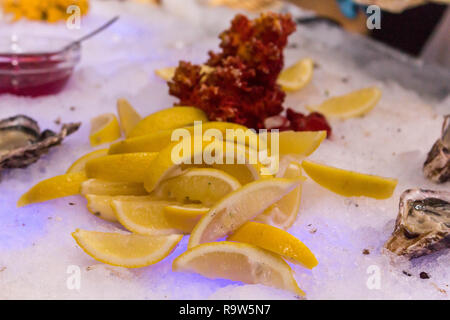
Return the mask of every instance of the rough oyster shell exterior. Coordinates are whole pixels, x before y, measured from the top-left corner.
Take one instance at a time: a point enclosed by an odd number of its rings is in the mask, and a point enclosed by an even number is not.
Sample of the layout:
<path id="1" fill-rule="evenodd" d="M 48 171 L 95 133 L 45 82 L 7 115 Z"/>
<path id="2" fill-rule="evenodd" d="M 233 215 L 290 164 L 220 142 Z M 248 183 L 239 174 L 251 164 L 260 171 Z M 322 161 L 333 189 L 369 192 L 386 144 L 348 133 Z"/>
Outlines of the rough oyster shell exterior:
<path id="1" fill-rule="evenodd" d="M 405 191 L 400 198 L 399 211 L 394 230 L 392 235 L 385 245 L 387 249 L 398 255 L 406 256 L 411 259 L 419 257 L 446 248 L 450 248 L 450 192 L 444 191 L 437 191 L 417 189 L 411 189 Z"/>
<path id="2" fill-rule="evenodd" d="M 424 164 L 423 170 L 426 177 L 432 181 L 438 183 L 442 183 L 446 182 L 450 180 L 450 115 L 447 115 L 444 120 L 441 137 L 437 140 L 428 154 L 427 158 Z"/>
<path id="3" fill-rule="evenodd" d="M 78 130 L 81 124 L 79 123 L 71 123 L 69 124 L 64 124 L 60 132 L 57 134 L 49 130 L 42 132 L 38 140 L 25 146 L 12 150 L 0 155 L 0 173 L 3 169 L 18 168 L 23 168 L 35 162 L 52 147 L 60 144 L 65 137 Z"/>

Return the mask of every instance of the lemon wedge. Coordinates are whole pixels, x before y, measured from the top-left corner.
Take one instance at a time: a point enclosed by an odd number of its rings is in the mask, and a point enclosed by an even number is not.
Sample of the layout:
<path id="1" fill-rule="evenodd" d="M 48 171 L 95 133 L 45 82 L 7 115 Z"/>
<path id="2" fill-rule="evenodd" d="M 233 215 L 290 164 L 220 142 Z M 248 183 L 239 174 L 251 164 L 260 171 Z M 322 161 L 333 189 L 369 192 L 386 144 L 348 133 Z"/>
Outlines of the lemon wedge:
<path id="1" fill-rule="evenodd" d="M 249 183 L 264 177 L 270 177 L 268 176 L 261 176 L 261 164 L 249 164 L 245 165 L 233 164 L 212 164 L 212 168 L 222 171 L 228 174 L 238 180 L 241 185 L 245 185 Z"/>
<path id="2" fill-rule="evenodd" d="M 123 99 L 118 99 L 117 104 L 117 109 L 119 117 L 120 123 L 121 128 L 125 135 L 127 137 L 138 123 L 142 120 L 141 116 L 140 116 L 127 100 L 122 98 Z"/>
<path id="3" fill-rule="evenodd" d="M 99 195 L 108 195 L 112 196 L 123 195 L 133 195 L 137 196 L 144 195 L 148 195 L 142 183 L 135 183 L 131 182 L 127 183 L 123 182 L 116 182 L 98 179 L 89 179 L 81 183 L 81 194 L 84 195 L 90 194 Z"/>
<path id="4" fill-rule="evenodd" d="M 113 222 L 117 222 L 116 216 L 112 208 L 112 200 L 131 201 L 147 201 L 154 200 L 154 198 L 150 196 L 115 196 L 103 195 L 87 194 L 85 196 L 87 200 L 87 207 L 88 211 L 94 215 L 107 221 Z"/>
<path id="5" fill-rule="evenodd" d="M 215 279 L 219 278 L 242 282 L 250 284 L 260 284 L 290 291 L 303 297 L 304 292 L 299 288 L 294 278 L 292 269 L 282 258 L 268 251 L 248 244 L 224 241 L 219 242 L 203 244 L 190 249 L 182 254 L 173 261 L 172 270 L 178 272 L 187 272 L 200 274 L 208 278 Z"/>
<path id="6" fill-rule="evenodd" d="M 307 106 L 307 109 L 311 111 L 316 111 L 321 113 L 328 117 L 332 117 L 342 119 L 361 116 L 373 109 L 380 99 L 382 94 L 378 88 L 374 87 L 361 89 L 348 94 L 331 98 L 327 100 L 320 105 L 316 106 Z"/>
<path id="7" fill-rule="evenodd" d="M 298 61 L 298 62 L 282 71 L 277 79 L 277 83 L 281 86 L 282 90 L 288 92 L 297 91 L 301 89 L 307 85 L 311 80 L 313 75 L 314 67 L 314 63 L 312 59 L 306 58 Z"/>
<path id="8" fill-rule="evenodd" d="M 311 179 L 323 187 L 328 189 L 333 192 L 347 197 L 356 196 L 364 196 L 379 199 L 386 199 L 392 196 L 398 181 L 395 179 L 385 178 L 373 175 L 364 174 L 332 167 L 331 167 L 305 160 L 302 163 L 302 167 Z"/>
<path id="9" fill-rule="evenodd" d="M 154 192 L 156 196 L 181 202 L 199 201 L 206 206 L 214 204 L 231 192 L 240 188 L 242 186 L 237 179 L 230 175 L 220 170 L 207 168 L 193 168 L 187 170 L 181 175 L 169 179 L 162 182 L 158 188 Z"/>
<path id="10" fill-rule="evenodd" d="M 157 153 L 146 153 L 143 152 L 139 153 L 129 153 L 125 154 L 109 155 L 101 157 L 88 161 L 85 168 L 87 177 L 111 181 L 124 182 L 143 182 L 143 178 L 147 171 L 150 170 L 152 161 L 156 158 Z"/>
<path id="11" fill-rule="evenodd" d="M 300 180 L 294 180 L 279 178 L 270 178 L 259 180 L 248 184 L 237 190 L 229 194 L 211 208 L 209 212 L 203 216 L 192 232 L 189 241 L 188 248 L 191 248 L 202 243 L 214 241 L 228 235 L 248 221 L 254 218 L 260 214 L 271 205 L 279 200 L 294 189 L 300 184 Z"/>
<path id="12" fill-rule="evenodd" d="M 164 201 L 130 201 L 112 200 L 112 207 L 117 219 L 125 228 L 134 233 L 146 235 L 159 235 L 178 234 L 183 233 L 169 223 L 165 217 L 164 212 L 164 208 L 170 205 L 174 204 L 174 202 Z"/>
<path id="13" fill-rule="evenodd" d="M 172 143 L 171 137 L 174 129 L 167 129 L 136 137 L 123 140 L 112 144 L 108 152 L 110 154 L 126 153 L 143 152 L 158 152 Z M 244 131 L 248 129 L 244 126 L 227 122 L 209 122 L 205 123 L 202 123 L 202 134 L 209 129 L 217 129 L 226 137 L 226 129 L 236 130 L 240 129 Z M 185 127 L 193 138 L 195 126 Z"/>
<path id="14" fill-rule="evenodd" d="M 111 113 L 106 114 L 93 118 L 91 121 L 91 127 L 90 140 L 91 146 L 95 146 L 114 141 L 121 137 L 121 133 L 119 123 L 115 115 Z"/>
<path id="15" fill-rule="evenodd" d="M 301 199 L 302 183 L 296 187 L 296 188 L 272 205 L 256 218 L 255 220 L 270 224 L 282 228 L 286 229 L 292 226 L 296 219 L 299 211 Z M 301 173 L 301 168 L 299 164 L 292 162 L 288 166 L 282 176 L 284 178 L 305 180 Z"/>
<path id="16" fill-rule="evenodd" d="M 203 215 L 207 213 L 210 209 L 199 204 L 185 204 L 183 205 L 171 205 L 164 208 L 165 216 L 170 225 L 184 233 L 190 233 Z"/>
<path id="17" fill-rule="evenodd" d="M 111 154 L 134 153 L 139 152 L 159 152 L 164 148 L 171 143 L 171 137 L 173 130 L 169 129 L 167 130 L 163 130 L 140 136 L 119 141 L 115 143 L 111 144 L 108 153 Z"/>
<path id="18" fill-rule="evenodd" d="M 300 132 L 288 131 L 284 131 L 279 133 L 279 155 L 292 155 L 301 156 L 305 157 L 310 155 L 319 147 L 322 142 L 327 136 L 327 131 L 304 131 Z"/>
<path id="19" fill-rule="evenodd" d="M 280 255 L 292 262 L 300 264 L 309 269 L 311 269 L 318 265 L 317 259 L 308 247 L 298 239 L 284 230 L 265 224 L 254 222 L 247 222 L 235 232 L 227 239 L 229 241 L 244 242 L 267 250 Z"/>
<path id="20" fill-rule="evenodd" d="M 310 155 L 317 149 L 327 136 L 327 131 L 306 131 L 300 132 L 288 131 L 284 131 L 279 133 L 279 151 L 280 155 L 286 155 L 291 154 L 305 157 Z"/>
<path id="21" fill-rule="evenodd" d="M 84 172 L 86 163 L 91 160 L 94 159 L 107 155 L 108 151 L 108 149 L 99 149 L 101 150 L 96 150 L 85 155 L 84 155 L 75 161 L 69 168 L 66 172 L 67 173 Z"/>
<path id="22" fill-rule="evenodd" d="M 191 150 L 190 154 L 180 156 L 180 159 L 173 159 L 174 154 L 178 155 L 177 150 L 179 143 L 172 143 L 161 151 L 152 163 L 151 168 L 145 176 L 144 185 L 146 189 L 149 193 L 155 190 L 161 182 L 167 179 L 182 174 L 183 170 L 191 166 L 198 166 L 204 163 L 202 157 L 206 148 L 217 146 L 212 142 L 207 142 L 203 141 L 202 146 L 199 150 L 195 150 L 194 143 L 190 145 Z M 239 157 L 245 160 L 245 164 L 231 164 L 222 166 L 213 164 L 212 166 L 222 170 L 234 176 L 233 170 L 227 171 L 224 166 L 241 166 L 242 168 L 236 170 L 241 175 L 243 170 L 248 171 L 248 173 L 242 176 L 235 176 L 238 180 L 243 177 L 247 180 L 250 175 L 255 180 L 260 179 L 261 166 L 255 158 L 256 164 L 251 163 L 248 150 L 244 145 L 236 144 L 224 141 L 218 146 L 217 152 L 220 152 L 223 157 L 221 161 L 225 163 L 227 158 L 232 158 L 236 159 Z M 200 158 L 200 164 L 196 165 L 194 163 L 197 156 Z M 185 164 L 189 161 L 192 165 Z M 203 166 L 209 166 L 205 164 Z"/>
<path id="23" fill-rule="evenodd" d="M 78 172 L 74 173 L 70 173 L 53 177 L 42 181 L 33 186 L 31 189 L 21 196 L 17 203 L 18 208 L 24 206 L 34 203 L 43 202 L 54 199 L 79 194 L 80 192 L 80 185 L 87 179 L 84 172 Z"/>
<path id="24" fill-rule="evenodd" d="M 138 123 L 136 125 L 129 135 L 129 137 L 136 137 L 156 132 L 162 130 L 179 128 L 185 126 L 193 125 L 194 121 L 208 122 L 208 119 L 204 112 L 198 108 L 185 106 L 178 106 L 159 111 L 148 116 L 143 119 Z"/>
<path id="25" fill-rule="evenodd" d="M 89 255 L 96 260 L 111 265 L 129 268 L 137 268 L 152 265 L 162 260 L 171 253 L 182 239 L 182 235 L 156 236 L 146 236 L 133 234 L 109 233 L 83 230 L 77 229 L 72 235 L 79 246 Z"/>

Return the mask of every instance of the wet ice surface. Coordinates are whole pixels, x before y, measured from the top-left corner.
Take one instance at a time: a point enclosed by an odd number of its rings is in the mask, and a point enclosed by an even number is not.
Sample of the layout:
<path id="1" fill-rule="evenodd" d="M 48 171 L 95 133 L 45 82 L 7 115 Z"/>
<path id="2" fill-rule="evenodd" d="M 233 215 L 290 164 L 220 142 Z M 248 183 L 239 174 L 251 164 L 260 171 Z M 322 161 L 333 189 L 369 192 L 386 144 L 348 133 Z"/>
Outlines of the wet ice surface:
<path id="1" fill-rule="evenodd" d="M 84 20 L 81 31 L 67 31 L 63 24 L 51 27 L 32 22 L 21 22 L 13 26 L 0 22 L 2 30 L 17 29 L 37 30 L 41 33 L 64 33 L 74 37 L 96 26 L 117 12 L 121 12 L 121 21 L 96 39 L 84 44 L 82 61 L 65 91 L 58 95 L 35 99 L 0 96 L 1 118 L 24 113 L 38 120 L 42 128 L 58 128 L 54 121 L 59 118 L 62 122 L 83 121 L 82 129 L 27 169 L 4 172 L 0 185 L 0 298 L 47 298 L 246 299 L 296 299 L 291 293 L 258 285 L 244 285 L 226 280 L 210 280 L 194 274 L 172 273 L 171 261 L 186 249 L 187 237 L 170 257 L 152 267 L 130 270 L 99 264 L 81 250 L 70 235 L 76 228 L 105 231 L 116 229 L 115 225 L 99 220 L 85 209 L 86 201 L 80 197 L 71 197 L 15 209 L 15 203 L 19 196 L 38 181 L 65 172 L 74 159 L 91 150 L 88 142 L 89 118 L 105 112 L 115 112 L 115 102 L 118 97 L 127 97 L 142 115 L 172 106 L 174 100 L 168 96 L 166 84 L 152 73 L 154 69 L 175 64 L 180 58 L 202 63 L 206 59 L 206 50 L 217 48 L 217 32 L 226 27 L 234 12 L 226 10 L 209 11 L 207 16 L 201 9 L 191 6 L 189 10 L 181 10 L 174 1 L 164 1 L 169 4 L 163 10 L 131 4 L 106 5 L 95 2 L 91 15 Z M 304 112 L 306 105 L 320 102 L 328 96 L 344 93 L 366 86 L 378 85 L 384 93 L 379 105 L 365 117 L 343 121 L 331 121 L 334 134 L 310 158 L 333 166 L 400 179 L 393 198 L 381 201 L 365 198 L 344 198 L 327 191 L 309 180 L 305 182 L 299 218 L 289 231 L 307 244 L 317 256 L 319 264 L 312 272 L 293 265 L 297 280 L 309 299 L 377 299 L 381 298 L 398 299 L 418 298 L 427 299 L 448 299 L 450 292 L 450 252 L 446 251 L 410 261 L 382 253 L 382 246 L 391 233 L 398 210 L 398 199 L 404 189 L 414 187 L 449 190 L 449 184 L 436 186 L 424 179 L 421 168 L 427 152 L 440 133 L 441 114 L 450 112 L 450 98 L 442 102 L 425 101 L 415 93 L 405 90 L 396 82 L 379 82 L 357 71 L 351 62 L 327 48 L 339 45 L 339 37 L 333 36 L 327 46 L 311 43 L 311 33 L 305 38 L 307 30 L 300 28 L 290 41 L 297 47 L 286 50 L 287 66 L 302 57 L 312 57 L 318 64 L 312 83 L 302 91 L 289 95 L 285 105 Z M 70 266 L 78 266 L 81 271 L 80 290 L 70 290 Z M 426 272 L 431 279 L 420 279 L 419 272 Z M 373 276 L 379 275 L 379 289 Z M 314 31 L 322 34 L 330 31 L 318 29 Z"/>

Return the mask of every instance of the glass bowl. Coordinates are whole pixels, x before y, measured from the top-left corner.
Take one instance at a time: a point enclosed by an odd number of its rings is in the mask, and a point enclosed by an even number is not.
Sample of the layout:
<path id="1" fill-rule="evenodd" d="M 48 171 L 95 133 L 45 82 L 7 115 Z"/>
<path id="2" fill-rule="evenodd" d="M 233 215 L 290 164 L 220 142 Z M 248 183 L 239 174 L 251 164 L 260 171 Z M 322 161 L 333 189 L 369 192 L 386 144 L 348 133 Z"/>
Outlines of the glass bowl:
<path id="1" fill-rule="evenodd" d="M 39 96 L 58 93 L 63 89 L 73 72 L 75 66 L 80 61 L 81 51 L 80 45 L 75 45 L 62 51 L 60 50 L 70 43 L 69 39 L 45 36 L 37 36 L 12 34 L 14 35 L 0 36 L 0 94 L 8 93 L 17 95 L 34 97 Z"/>

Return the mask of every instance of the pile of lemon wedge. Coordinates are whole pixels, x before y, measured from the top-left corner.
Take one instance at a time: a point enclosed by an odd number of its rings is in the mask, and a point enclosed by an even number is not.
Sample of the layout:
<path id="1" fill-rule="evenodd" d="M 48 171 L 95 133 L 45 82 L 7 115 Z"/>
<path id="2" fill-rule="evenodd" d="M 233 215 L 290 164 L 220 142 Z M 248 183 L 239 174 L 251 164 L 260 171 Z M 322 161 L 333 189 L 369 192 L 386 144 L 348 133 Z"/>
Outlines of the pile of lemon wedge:
<path id="1" fill-rule="evenodd" d="M 77 229 L 72 235 L 80 247 L 93 258 L 107 264 L 131 268 L 145 267 L 157 263 L 169 255 L 185 235 L 189 235 L 188 249 L 173 261 L 173 271 L 195 272 L 210 278 L 223 278 L 250 283 L 258 283 L 290 291 L 298 295 L 305 295 L 296 282 L 290 262 L 312 270 L 319 262 L 305 243 L 286 231 L 295 222 L 300 209 L 302 184 L 307 179 L 303 172 L 319 185 L 344 196 L 365 196 L 381 199 L 390 197 L 395 189 L 396 180 L 352 172 L 315 163 L 305 159 L 317 149 L 326 137 L 326 131 L 310 132 L 285 131 L 279 134 L 280 169 L 274 174 L 262 174 L 267 164 L 248 161 L 252 150 L 260 145 L 235 140 L 223 141 L 224 149 L 214 151 L 219 163 L 209 163 L 202 159 L 201 155 L 208 151 L 210 144 L 205 144 L 197 151 L 181 156 L 181 160 L 196 160 L 199 154 L 200 161 L 175 161 L 173 156 L 177 145 L 171 140 L 175 129 L 183 128 L 195 139 L 196 121 L 202 121 L 201 138 L 209 128 L 223 134 L 228 130 L 247 130 L 243 126 L 225 122 L 209 122 L 202 110 L 188 106 L 180 106 L 162 110 L 142 118 L 125 99 L 118 99 L 118 118 L 113 114 L 102 115 L 93 119 L 90 141 L 93 146 L 110 143 L 108 148 L 99 149 L 82 156 L 71 165 L 66 173 L 40 182 L 19 198 L 18 207 L 79 194 L 87 199 L 87 211 L 109 223 L 121 224 L 128 232 L 100 232 Z M 311 81 L 312 61 L 304 60 L 283 73 L 279 82 L 286 91 L 298 90 Z M 167 78 L 171 77 L 172 71 L 163 70 L 157 73 Z M 333 110 L 332 103 L 318 108 L 323 111 Z M 364 91 L 366 104 L 373 103 Z M 244 162 L 226 160 L 238 158 Z M 124 134 L 126 138 L 116 142 Z M 308 73 L 299 76 L 296 72 Z"/>

